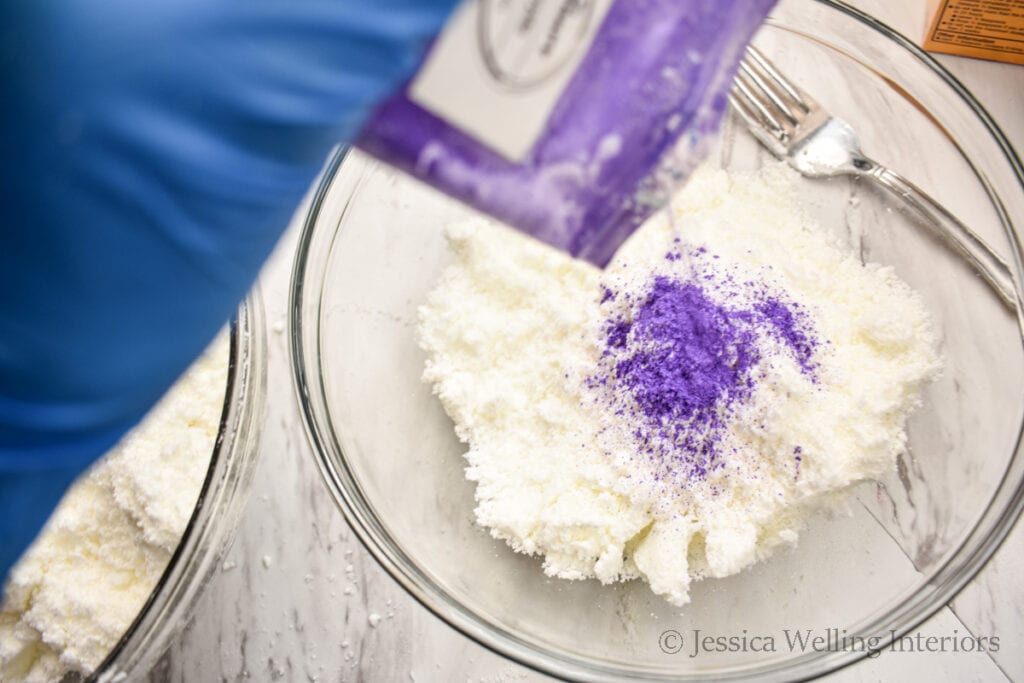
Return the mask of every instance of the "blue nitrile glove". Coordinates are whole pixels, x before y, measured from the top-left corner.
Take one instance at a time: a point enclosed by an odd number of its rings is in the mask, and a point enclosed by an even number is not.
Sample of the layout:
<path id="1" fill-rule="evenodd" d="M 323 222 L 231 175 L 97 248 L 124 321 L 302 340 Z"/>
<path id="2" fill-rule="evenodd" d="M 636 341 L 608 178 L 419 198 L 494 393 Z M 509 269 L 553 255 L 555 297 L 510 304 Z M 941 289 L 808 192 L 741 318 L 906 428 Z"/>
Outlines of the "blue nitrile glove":
<path id="1" fill-rule="evenodd" d="M 0 146 L 3 161 L 0 254 L 0 578 L 32 539 L 71 480 L 135 424 L 231 316 L 332 146 L 353 136 L 376 103 L 410 75 L 455 2 L 447 0 L 6 0 L 0 9 Z"/>

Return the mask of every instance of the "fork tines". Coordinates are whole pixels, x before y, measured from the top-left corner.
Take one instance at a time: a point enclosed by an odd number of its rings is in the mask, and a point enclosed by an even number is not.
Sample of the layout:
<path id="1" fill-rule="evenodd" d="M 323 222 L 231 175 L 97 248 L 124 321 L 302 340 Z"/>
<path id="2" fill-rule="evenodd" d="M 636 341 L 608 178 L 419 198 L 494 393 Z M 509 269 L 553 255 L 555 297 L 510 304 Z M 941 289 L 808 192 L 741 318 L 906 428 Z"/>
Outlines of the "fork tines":
<path id="1" fill-rule="evenodd" d="M 729 97 L 733 106 L 746 120 L 753 131 L 763 130 L 765 134 L 760 140 L 776 154 L 783 156 L 803 123 L 820 108 L 812 98 L 782 75 L 755 47 L 749 46 L 742 60 Z"/>

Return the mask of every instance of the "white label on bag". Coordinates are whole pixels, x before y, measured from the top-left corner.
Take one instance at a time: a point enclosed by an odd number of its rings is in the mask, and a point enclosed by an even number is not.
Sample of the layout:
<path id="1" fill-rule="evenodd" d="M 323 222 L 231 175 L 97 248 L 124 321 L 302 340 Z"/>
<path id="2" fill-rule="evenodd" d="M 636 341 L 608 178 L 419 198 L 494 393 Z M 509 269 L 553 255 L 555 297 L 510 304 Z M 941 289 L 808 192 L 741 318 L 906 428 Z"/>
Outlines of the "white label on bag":
<path id="1" fill-rule="evenodd" d="M 523 160 L 540 136 L 555 105 L 589 48 L 613 0 L 464 0 L 436 41 L 409 89 L 410 99 L 512 161 Z"/>

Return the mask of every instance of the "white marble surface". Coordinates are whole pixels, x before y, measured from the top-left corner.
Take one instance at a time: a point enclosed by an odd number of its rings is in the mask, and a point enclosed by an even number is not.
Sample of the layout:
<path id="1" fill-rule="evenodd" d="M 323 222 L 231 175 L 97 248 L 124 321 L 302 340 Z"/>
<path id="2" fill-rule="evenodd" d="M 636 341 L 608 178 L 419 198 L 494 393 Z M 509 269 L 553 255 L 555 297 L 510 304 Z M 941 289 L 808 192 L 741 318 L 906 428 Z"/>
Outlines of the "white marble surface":
<path id="1" fill-rule="evenodd" d="M 445 625 L 404 593 L 358 542 L 327 493 L 310 453 L 290 383 L 285 318 L 288 279 L 296 234 L 294 224 L 261 277 L 268 322 L 269 369 L 267 423 L 252 499 L 225 564 L 205 590 L 190 626 L 179 636 L 149 678 L 153 681 L 273 680 L 294 681 L 534 681 L 551 680 L 496 656 Z M 899 654 L 864 661 L 829 677 L 836 681 L 903 680 L 1024 680 L 1024 652 L 1016 646 L 1024 640 L 1024 588 L 1017 577 L 1024 560 L 1024 531 L 1018 527 L 978 577 L 949 605 L 919 629 L 923 635 L 948 635 L 956 631 L 1001 638 L 1003 647 L 993 655 Z M 1018 149 L 1024 151 L 1024 68 L 952 57 L 938 57 L 988 109 Z M 925 0 L 861 0 L 856 4 L 909 36 L 923 32 Z"/>

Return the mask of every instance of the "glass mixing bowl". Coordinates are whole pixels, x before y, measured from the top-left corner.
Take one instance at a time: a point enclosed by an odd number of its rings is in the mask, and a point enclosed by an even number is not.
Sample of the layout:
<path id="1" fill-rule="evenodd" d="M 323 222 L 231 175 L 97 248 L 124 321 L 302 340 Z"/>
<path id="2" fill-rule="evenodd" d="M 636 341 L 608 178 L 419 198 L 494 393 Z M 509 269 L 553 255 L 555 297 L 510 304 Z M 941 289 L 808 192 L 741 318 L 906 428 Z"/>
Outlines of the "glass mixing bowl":
<path id="1" fill-rule="evenodd" d="M 156 587 L 132 624 L 98 669 L 86 680 L 101 683 L 138 680 L 146 676 L 178 632 L 187 625 L 193 606 L 227 550 L 247 501 L 256 464 L 263 421 L 266 384 L 265 330 L 262 303 L 258 290 L 254 290 L 239 309 L 231 326 L 228 377 L 219 430 L 207 473 L 190 520 L 176 550 Z"/>
<path id="2" fill-rule="evenodd" d="M 894 203 L 865 183 L 846 179 L 801 181 L 800 191 L 806 210 L 871 261 L 889 265 L 920 294 L 934 319 L 946 367 L 909 423 L 909 449 L 889 478 L 853 489 L 848 512 L 814 518 L 797 546 L 737 576 L 694 584 L 690 606 L 673 609 L 640 581 L 604 587 L 595 581 L 568 582 L 545 577 L 538 559 L 516 554 L 473 523 L 474 486 L 463 478 L 464 449 L 430 387 L 420 381 L 424 358 L 415 341 L 416 310 L 450 259 L 441 228 L 472 214 L 467 208 L 356 152 L 338 152 L 329 165 L 305 224 L 293 276 L 291 313 L 293 366 L 300 401 L 322 473 L 350 524 L 377 559 L 415 598 L 455 628 L 495 651 L 546 673 L 580 680 L 795 680 L 826 673 L 866 656 L 866 648 L 823 647 L 820 651 L 789 651 L 783 630 L 834 628 L 879 644 L 908 632 L 950 600 L 990 557 L 1021 511 L 1024 459 L 1020 451 L 1024 351 L 1018 317 L 952 252 Z M 956 80 L 905 38 L 846 6 L 829 1 L 783 0 L 755 41 L 792 79 L 858 130 L 865 151 L 922 186 L 980 234 L 1010 263 L 1019 290 L 1021 262 L 1016 230 L 1024 224 L 1024 178 L 1020 163 L 989 117 Z M 729 120 L 710 163 L 732 170 L 756 168 L 770 158 L 735 120 Z M 687 657 L 693 630 L 729 637 L 774 635 L 778 652 L 726 651 Z"/>

